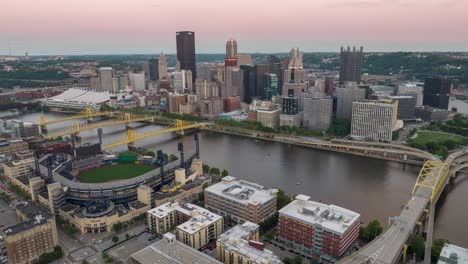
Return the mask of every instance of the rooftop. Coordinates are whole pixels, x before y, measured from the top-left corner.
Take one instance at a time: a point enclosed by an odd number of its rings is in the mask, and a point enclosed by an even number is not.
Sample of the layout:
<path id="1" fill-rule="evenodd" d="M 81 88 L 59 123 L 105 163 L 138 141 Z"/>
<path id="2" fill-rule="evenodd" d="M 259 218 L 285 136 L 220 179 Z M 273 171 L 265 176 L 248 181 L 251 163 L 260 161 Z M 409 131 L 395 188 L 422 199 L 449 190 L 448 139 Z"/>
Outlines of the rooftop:
<path id="1" fill-rule="evenodd" d="M 220 264 L 221 262 L 199 251 L 176 240 L 174 235 L 170 234 L 166 234 L 163 239 L 131 255 L 131 258 L 138 263 L 145 264 L 163 263 L 172 264 L 183 264 L 187 263 L 204 264 Z"/>
<path id="2" fill-rule="evenodd" d="M 205 189 L 205 191 L 213 193 L 223 197 L 236 200 L 241 203 L 248 204 L 262 204 L 272 199 L 276 199 L 277 189 L 266 189 L 262 186 L 258 184 L 242 180 L 238 180 L 234 177 L 230 176 L 225 176 L 227 177 L 222 178 L 222 181 L 216 184 L 210 186 Z"/>
<path id="3" fill-rule="evenodd" d="M 235 226 L 223 234 L 218 238 L 218 242 L 224 245 L 224 247 L 237 252 L 242 255 L 247 256 L 256 263 L 264 263 L 273 264 L 282 263 L 278 257 L 271 251 L 264 249 L 263 243 L 256 241 L 248 241 L 249 234 L 258 231 L 258 225 L 250 222 L 245 222 L 244 224 Z"/>
<path id="4" fill-rule="evenodd" d="M 223 218 L 221 216 L 217 215 L 206 209 L 190 203 L 180 204 L 176 202 L 169 202 L 152 209 L 148 211 L 148 213 L 159 218 L 163 218 L 167 216 L 171 213 L 175 211 L 182 213 L 187 216 L 191 216 L 192 218 L 184 223 L 180 224 L 177 228 L 192 234 L 197 232 L 205 227 L 210 225 Z"/>
<path id="5" fill-rule="evenodd" d="M 468 263 L 468 249 L 457 246 L 450 244 L 445 244 L 440 254 L 438 264 L 449 264 Z"/>
<path id="6" fill-rule="evenodd" d="M 297 195 L 294 201 L 283 208 L 279 211 L 280 215 L 285 215 L 305 223 L 312 225 L 320 225 L 324 228 L 336 234 L 343 235 L 357 220 L 359 222 L 360 214 L 344 208 L 334 205 L 328 205 L 313 201 L 311 201 L 309 196 L 303 195 Z"/>
<path id="7" fill-rule="evenodd" d="M 21 232 L 28 230 L 37 226 L 42 225 L 48 222 L 52 215 L 49 210 L 45 207 L 37 203 L 32 201 L 28 201 L 17 205 L 16 209 L 18 210 L 28 218 L 28 220 L 13 226 L 10 226 L 2 231 L 7 235 L 14 235 Z"/>

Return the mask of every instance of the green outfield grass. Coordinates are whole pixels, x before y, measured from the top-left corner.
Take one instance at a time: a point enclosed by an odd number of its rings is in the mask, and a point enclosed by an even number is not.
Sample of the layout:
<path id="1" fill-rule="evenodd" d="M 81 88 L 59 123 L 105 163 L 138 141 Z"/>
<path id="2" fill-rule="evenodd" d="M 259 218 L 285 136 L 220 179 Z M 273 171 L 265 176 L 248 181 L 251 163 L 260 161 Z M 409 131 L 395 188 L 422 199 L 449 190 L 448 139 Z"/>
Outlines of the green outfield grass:
<path id="1" fill-rule="evenodd" d="M 121 180 L 133 178 L 155 169 L 155 167 L 150 165 L 136 164 L 120 164 L 118 165 L 113 165 L 105 166 L 88 171 L 79 174 L 78 178 L 81 182 L 88 183 L 102 183 L 111 181 L 116 180 Z"/>
<path id="2" fill-rule="evenodd" d="M 410 142 L 417 144 L 423 144 L 423 145 L 429 142 L 434 142 L 443 143 L 443 142 L 448 140 L 452 140 L 455 144 L 460 145 L 464 144 L 467 140 L 462 136 L 457 135 L 455 134 L 451 134 L 443 132 L 431 131 L 418 131 L 410 140 Z"/>

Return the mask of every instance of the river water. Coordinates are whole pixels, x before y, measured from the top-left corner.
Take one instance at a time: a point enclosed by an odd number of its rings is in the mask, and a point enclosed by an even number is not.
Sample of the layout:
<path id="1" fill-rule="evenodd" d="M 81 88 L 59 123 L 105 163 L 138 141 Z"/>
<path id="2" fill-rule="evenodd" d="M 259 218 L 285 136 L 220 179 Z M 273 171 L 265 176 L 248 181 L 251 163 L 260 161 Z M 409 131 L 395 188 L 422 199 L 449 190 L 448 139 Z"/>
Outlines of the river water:
<path id="1" fill-rule="evenodd" d="M 259 183 L 267 187 L 281 188 L 291 195 L 302 193 L 317 201 L 329 204 L 335 204 L 352 210 L 361 214 L 363 223 L 377 217 L 385 227 L 388 222 L 388 217 L 399 215 L 402 207 L 409 199 L 420 168 L 415 166 L 344 154 L 317 150 L 277 143 L 258 141 L 241 137 L 210 132 L 203 132 L 200 136 L 201 157 L 205 163 L 228 170 L 232 176 Z M 468 174 L 457 178 L 447 193 L 439 202 L 435 226 L 435 238 L 443 238 L 461 246 L 468 247 Z M 173 134 L 165 134 L 138 142 L 136 145 L 153 150 L 161 149 L 165 152 L 177 154 L 177 142 L 183 142 L 187 155 L 194 152 L 193 136 L 180 137 Z M 110 143 L 125 136 L 125 126 L 103 127 L 103 144 Z M 98 142 L 97 131 L 81 132 L 82 142 Z M 58 131 L 72 125 L 73 121 L 48 126 L 49 132 Z M 17 119 L 38 122 L 40 113 L 20 115 Z M 146 132 L 158 129 L 160 126 L 142 126 L 134 123 L 137 132 Z M 62 118 L 64 114 L 49 113 L 47 119 Z M 112 151 L 124 150 L 127 146 L 122 146 Z"/>

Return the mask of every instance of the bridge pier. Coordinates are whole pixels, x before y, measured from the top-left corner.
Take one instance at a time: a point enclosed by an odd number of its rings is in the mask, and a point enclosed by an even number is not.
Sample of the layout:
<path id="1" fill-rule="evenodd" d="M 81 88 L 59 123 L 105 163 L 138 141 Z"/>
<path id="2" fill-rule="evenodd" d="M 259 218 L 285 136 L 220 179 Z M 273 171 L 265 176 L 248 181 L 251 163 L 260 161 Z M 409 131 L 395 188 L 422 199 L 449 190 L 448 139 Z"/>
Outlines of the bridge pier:
<path id="1" fill-rule="evenodd" d="M 43 125 L 41 126 L 40 127 L 40 131 L 42 135 L 43 135 L 47 134 L 48 130 L 47 131 L 47 126 Z"/>
<path id="2" fill-rule="evenodd" d="M 133 150 L 131 151 L 136 150 L 135 143 L 134 142 L 130 142 L 127 144 L 128 150 Z"/>
<path id="3" fill-rule="evenodd" d="M 177 136 L 178 135 L 183 135 L 181 136 L 185 135 L 185 134 L 184 130 L 179 130 L 181 131 L 176 131 Z"/>

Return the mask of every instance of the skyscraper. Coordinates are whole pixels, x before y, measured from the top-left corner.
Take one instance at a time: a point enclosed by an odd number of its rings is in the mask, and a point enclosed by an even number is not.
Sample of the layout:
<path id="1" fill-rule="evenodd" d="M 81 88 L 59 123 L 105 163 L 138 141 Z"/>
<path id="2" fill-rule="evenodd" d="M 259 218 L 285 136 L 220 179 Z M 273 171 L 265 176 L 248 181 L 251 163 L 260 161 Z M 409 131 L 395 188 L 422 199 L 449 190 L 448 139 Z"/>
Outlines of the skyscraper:
<path id="1" fill-rule="evenodd" d="M 237 58 L 237 44 L 236 40 L 232 39 L 231 39 L 226 42 L 226 58 Z"/>
<path id="2" fill-rule="evenodd" d="M 159 60 L 156 58 L 154 58 L 149 60 L 149 79 L 152 80 L 158 80 L 159 78 Z"/>
<path id="3" fill-rule="evenodd" d="M 113 88 L 113 69 L 110 67 L 101 67 L 99 70 L 100 80 L 101 86 L 101 90 L 103 91 L 107 91 L 112 92 Z"/>
<path id="4" fill-rule="evenodd" d="M 349 45 L 346 50 L 342 46 L 340 53 L 340 66 L 339 83 L 342 84 L 345 82 L 350 81 L 360 83 L 361 81 L 361 75 L 363 59 L 363 49 L 362 45 L 358 51 L 354 46 L 352 52 Z"/>
<path id="5" fill-rule="evenodd" d="M 288 68 L 285 70 L 284 75 L 284 83 L 301 83 L 305 82 L 305 72 L 303 69 L 303 59 L 302 53 L 298 48 L 294 48 L 290 51 L 289 56 L 289 61 Z M 284 95 L 284 90 L 283 93 Z"/>
<path id="6" fill-rule="evenodd" d="M 432 78 L 426 78 L 424 84 L 423 105 L 426 105 L 442 109 L 448 109 L 449 98 L 451 83 L 449 79 L 437 77 Z"/>
<path id="7" fill-rule="evenodd" d="M 312 130 L 321 131 L 327 131 L 331 123 L 332 117 L 333 100 L 329 97 L 324 97 L 316 94 L 312 94 L 308 93 L 304 97 L 303 123 L 304 127 Z"/>
<path id="8" fill-rule="evenodd" d="M 196 70 L 195 47 L 195 33 L 190 31 L 181 31 L 176 33 L 177 55 L 178 62 L 180 62 L 180 66 L 181 70 L 190 70 L 192 73 L 194 79 L 196 79 Z"/>
<path id="9" fill-rule="evenodd" d="M 351 119 L 352 115 L 352 102 L 357 101 L 364 100 L 366 92 L 365 89 L 359 88 L 356 83 L 351 82 L 344 86 L 338 87 L 336 91 L 337 101 L 337 105 L 336 118 Z"/>
<path id="10" fill-rule="evenodd" d="M 167 62 L 164 54 L 161 51 L 159 58 L 158 66 L 158 70 L 159 80 L 162 80 L 165 76 L 166 78 L 168 77 L 167 68 Z"/>
<path id="11" fill-rule="evenodd" d="M 247 103 L 251 103 L 252 101 L 252 97 L 256 97 L 256 90 L 255 92 L 256 86 L 256 70 L 255 66 L 249 65 L 240 65 L 241 70 L 243 71 L 244 93 L 244 99 L 243 101 Z"/>

